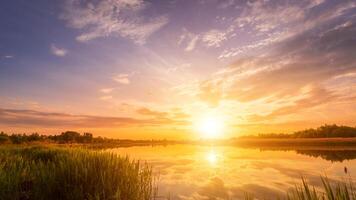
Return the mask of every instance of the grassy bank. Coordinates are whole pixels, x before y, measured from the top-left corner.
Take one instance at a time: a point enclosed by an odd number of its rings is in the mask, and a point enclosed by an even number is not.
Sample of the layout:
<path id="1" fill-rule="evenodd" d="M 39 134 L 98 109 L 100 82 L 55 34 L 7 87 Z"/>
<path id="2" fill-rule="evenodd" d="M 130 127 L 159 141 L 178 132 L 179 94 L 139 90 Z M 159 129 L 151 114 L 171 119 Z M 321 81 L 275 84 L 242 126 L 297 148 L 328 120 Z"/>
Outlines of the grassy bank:
<path id="1" fill-rule="evenodd" d="M 129 200 L 149 200 L 154 194 L 154 189 L 150 167 L 149 169 L 146 165 L 140 165 L 139 162 L 131 161 L 127 158 L 123 158 L 113 154 L 75 148 L 71 149 L 67 148 L 50 148 L 36 147 L 26 148 L 4 147 L 0 149 L 0 198 L 5 200 L 10 199 L 14 200 L 33 199 L 39 200 L 43 199 L 72 199 L 106 199 Z"/>

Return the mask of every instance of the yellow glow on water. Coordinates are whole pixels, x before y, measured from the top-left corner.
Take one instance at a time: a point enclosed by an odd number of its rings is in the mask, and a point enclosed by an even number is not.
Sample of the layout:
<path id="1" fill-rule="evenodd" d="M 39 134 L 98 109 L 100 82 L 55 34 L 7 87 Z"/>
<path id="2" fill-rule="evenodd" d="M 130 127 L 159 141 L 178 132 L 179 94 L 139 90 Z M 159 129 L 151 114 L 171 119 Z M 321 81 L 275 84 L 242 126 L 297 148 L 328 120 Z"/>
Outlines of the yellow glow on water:
<path id="1" fill-rule="evenodd" d="M 276 149 L 263 151 L 257 148 L 243 148 L 236 146 L 218 146 L 196 145 L 170 145 L 166 146 L 138 146 L 127 148 L 108 149 L 109 152 L 115 152 L 123 156 L 129 155 L 133 159 L 145 161 L 155 166 L 152 169 L 154 173 L 160 175 L 159 179 L 161 186 L 168 186 L 160 191 L 162 195 L 170 192 L 179 195 L 187 195 L 192 196 L 202 188 L 208 189 L 203 191 L 222 191 L 213 189 L 222 186 L 219 180 L 223 182 L 225 188 L 234 188 L 242 186 L 260 195 L 259 199 L 265 199 L 266 186 L 272 191 L 287 190 L 295 186 L 295 184 L 300 178 L 294 175 L 304 174 L 309 178 L 313 178 L 321 172 L 326 172 L 333 178 L 342 178 L 344 173 L 344 168 L 346 165 L 350 173 L 356 171 L 356 160 L 352 160 L 340 162 L 332 162 L 321 157 L 315 159 L 314 154 L 310 156 L 298 153 L 294 150 L 288 151 L 277 151 Z M 181 189 L 183 188 L 190 188 L 192 184 L 199 186 L 198 190 L 187 191 Z M 324 147 L 320 149 L 324 152 Z M 354 175 L 350 174 L 354 180 Z M 345 176 L 346 180 L 349 176 Z"/>
<path id="2" fill-rule="evenodd" d="M 212 150 L 208 152 L 206 156 L 206 160 L 212 165 L 216 165 L 218 161 L 219 158 L 217 153 L 214 151 Z"/>

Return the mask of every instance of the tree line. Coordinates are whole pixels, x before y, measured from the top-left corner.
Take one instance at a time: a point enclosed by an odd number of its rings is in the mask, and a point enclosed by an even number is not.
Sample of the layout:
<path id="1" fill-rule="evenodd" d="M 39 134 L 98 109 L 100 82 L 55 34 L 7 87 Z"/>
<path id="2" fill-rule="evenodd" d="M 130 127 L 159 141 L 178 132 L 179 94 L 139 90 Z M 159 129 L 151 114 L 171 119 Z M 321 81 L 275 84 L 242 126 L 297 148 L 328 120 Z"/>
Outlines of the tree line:
<path id="1" fill-rule="evenodd" d="M 122 144 L 130 144 L 134 143 L 138 144 L 153 143 L 151 144 L 160 143 L 174 143 L 174 141 L 160 140 L 131 140 L 113 139 L 101 137 L 93 137 L 93 133 L 85 133 L 81 134 L 77 132 L 73 131 L 67 131 L 61 133 L 58 135 L 41 135 L 37 133 L 27 134 L 7 134 L 3 132 L 0 132 L 0 143 L 8 143 L 19 144 L 29 142 L 37 142 L 35 141 L 44 142 L 67 143 L 115 143 L 119 142 Z M 291 134 L 279 133 L 260 134 L 252 136 L 243 136 L 239 138 L 339 138 L 356 137 L 356 127 L 342 126 L 335 125 L 324 125 L 314 129 L 313 128 L 295 132 Z"/>
<path id="2" fill-rule="evenodd" d="M 37 133 L 27 134 L 8 134 L 4 132 L 0 132 L 0 144 L 8 143 L 17 144 L 36 142 L 44 142 L 64 144 L 71 144 L 75 143 L 84 144 L 94 143 L 98 144 L 115 145 L 119 144 L 122 145 L 127 145 L 129 146 L 133 144 L 138 145 L 142 145 L 153 144 L 151 145 L 162 144 L 172 143 L 175 141 L 169 141 L 165 139 L 161 140 L 140 140 L 120 139 L 116 139 L 103 137 L 99 136 L 97 137 L 93 137 L 93 134 L 86 132 L 82 134 L 74 131 L 67 131 L 56 135 L 42 135 Z"/>
<path id="3" fill-rule="evenodd" d="M 339 126 L 335 124 L 331 125 L 326 124 L 317 128 L 305 129 L 306 130 L 297 131 L 291 134 L 279 133 L 259 134 L 256 136 L 243 136 L 247 138 L 253 137 L 251 138 L 339 138 L 356 137 L 356 127 L 343 126 Z"/>
<path id="4" fill-rule="evenodd" d="M 62 143 L 91 143 L 91 142 L 104 140 L 105 139 L 100 137 L 94 138 L 92 133 L 85 133 L 81 134 L 77 132 L 73 131 L 67 131 L 57 135 L 41 135 L 37 133 L 27 134 L 7 134 L 3 132 L 0 133 L 0 143 L 8 143 L 19 144 L 29 142 L 43 141 Z"/>

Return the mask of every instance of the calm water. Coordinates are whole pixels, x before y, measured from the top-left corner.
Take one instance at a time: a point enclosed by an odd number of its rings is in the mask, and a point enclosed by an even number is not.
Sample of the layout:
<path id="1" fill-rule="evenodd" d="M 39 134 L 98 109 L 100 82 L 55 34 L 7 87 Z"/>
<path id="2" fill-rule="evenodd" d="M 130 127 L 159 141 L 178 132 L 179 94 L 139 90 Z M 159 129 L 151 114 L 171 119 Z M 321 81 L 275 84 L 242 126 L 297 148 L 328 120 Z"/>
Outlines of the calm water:
<path id="1" fill-rule="evenodd" d="M 350 179 L 356 180 L 356 150 L 350 150 L 337 151 L 333 150 L 291 150 L 287 151 L 277 150 L 262 150 L 258 149 L 221 146 L 175 145 L 168 146 L 147 146 L 139 147 L 119 148 L 111 150 L 121 155 L 128 155 L 132 158 L 146 161 L 152 165 L 155 173 L 159 175 L 158 185 L 159 189 L 159 194 L 163 196 L 170 196 L 173 200 L 210 199 L 241 199 L 245 192 L 253 193 L 256 198 L 263 199 L 273 199 L 272 197 L 285 194 L 285 192 L 293 187 L 296 183 L 300 183 L 301 176 L 305 177 L 309 183 L 317 186 L 321 186 L 320 175 L 327 175 L 331 180 Z M 346 175 L 343 167 L 347 167 L 348 172 Z"/>

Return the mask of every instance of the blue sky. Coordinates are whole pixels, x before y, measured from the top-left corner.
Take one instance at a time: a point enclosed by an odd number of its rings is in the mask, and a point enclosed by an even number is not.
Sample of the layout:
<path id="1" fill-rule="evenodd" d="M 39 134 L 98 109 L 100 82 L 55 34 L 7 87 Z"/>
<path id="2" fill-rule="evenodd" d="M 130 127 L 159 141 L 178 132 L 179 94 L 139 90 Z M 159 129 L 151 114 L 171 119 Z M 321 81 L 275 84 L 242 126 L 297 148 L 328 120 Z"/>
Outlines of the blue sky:
<path id="1" fill-rule="evenodd" d="M 204 115 L 221 115 L 229 128 L 225 137 L 246 133 L 256 133 L 261 130 L 272 131 L 291 131 L 301 128 L 313 127 L 325 123 L 355 124 L 355 109 L 355 41 L 356 3 L 352 1 L 337 1 L 327 0 L 277 1 L 199 0 L 195 1 L 93 0 L 36 1 L 12 0 L 1 2 L 0 10 L 0 128 L 9 131 L 25 131 L 32 130 L 42 132 L 57 131 L 70 129 L 91 131 L 112 136 L 119 132 L 128 137 L 174 137 L 183 138 L 192 133 L 192 124 Z M 152 136 L 158 130 L 163 133 Z M 334 117 L 333 113 L 341 114 Z"/>

